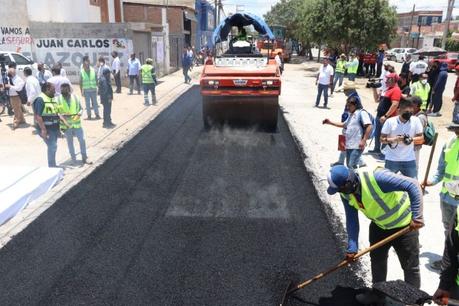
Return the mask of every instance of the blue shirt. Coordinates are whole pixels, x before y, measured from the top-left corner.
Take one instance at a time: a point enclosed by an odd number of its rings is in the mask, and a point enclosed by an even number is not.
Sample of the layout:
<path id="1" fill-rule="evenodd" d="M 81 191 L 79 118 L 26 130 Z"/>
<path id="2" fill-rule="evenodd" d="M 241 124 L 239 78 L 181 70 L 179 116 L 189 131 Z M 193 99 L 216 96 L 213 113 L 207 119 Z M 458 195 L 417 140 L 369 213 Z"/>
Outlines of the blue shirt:
<path id="1" fill-rule="evenodd" d="M 446 164 L 445 159 L 445 155 L 444 150 L 445 152 L 446 145 L 444 145 L 442 149 L 436 173 L 431 181 L 433 185 L 437 184 L 443 180 L 445 173 Z M 441 202 L 445 203 L 450 205 L 459 206 L 459 201 L 454 198 L 447 192 L 448 193 L 440 193 L 440 198 Z"/>
<path id="2" fill-rule="evenodd" d="M 136 57 L 133 61 L 131 58 L 128 61 L 128 75 L 133 76 L 139 75 L 141 64 L 140 66 L 140 62 Z"/>
<path id="3" fill-rule="evenodd" d="M 377 58 L 377 63 L 382 64 L 384 60 L 384 52 L 379 52 Z"/>
<path id="4" fill-rule="evenodd" d="M 422 221 L 423 219 L 422 213 L 423 199 L 422 191 L 417 181 L 411 178 L 396 174 L 386 169 L 382 169 L 375 171 L 375 179 L 382 192 L 386 193 L 400 191 L 408 193 L 411 205 L 412 219 Z M 346 226 L 348 237 L 348 244 L 347 253 L 356 253 L 358 250 L 359 222 L 358 215 L 358 210 L 351 206 L 348 200 L 342 197 L 341 198 L 345 208 L 346 220 Z M 360 194 L 355 194 L 356 198 L 361 202 L 361 198 Z"/>

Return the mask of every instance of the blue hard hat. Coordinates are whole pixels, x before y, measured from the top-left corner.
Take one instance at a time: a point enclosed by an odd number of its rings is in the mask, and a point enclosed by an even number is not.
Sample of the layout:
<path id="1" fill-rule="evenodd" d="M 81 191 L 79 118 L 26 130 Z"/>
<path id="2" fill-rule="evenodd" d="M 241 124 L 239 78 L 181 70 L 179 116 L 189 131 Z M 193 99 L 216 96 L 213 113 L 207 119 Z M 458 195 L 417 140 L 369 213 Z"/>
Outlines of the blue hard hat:
<path id="1" fill-rule="evenodd" d="M 344 187 L 344 186 L 349 180 L 352 176 L 352 174 L 350 170 L 346 167 L 342 165 L 336 165 L 338 166 L 333 166 L 328 174 L 327 181 L 328 179 L 329 186 L 327 190 L 328 194 L 332 195 L 338 192 L 340 187 Z"/>

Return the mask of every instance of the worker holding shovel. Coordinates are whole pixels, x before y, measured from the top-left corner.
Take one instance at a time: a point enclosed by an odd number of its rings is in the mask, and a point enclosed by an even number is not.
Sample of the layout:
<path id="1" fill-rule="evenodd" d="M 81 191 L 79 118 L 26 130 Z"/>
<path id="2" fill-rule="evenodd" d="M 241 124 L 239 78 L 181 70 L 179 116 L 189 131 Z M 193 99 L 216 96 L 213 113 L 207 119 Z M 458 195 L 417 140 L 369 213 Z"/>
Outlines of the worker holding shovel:
<path id="1" fill-rule="evenodd" d="M 387 273 L 387 263 L 389 248 L 394 247 L 401 264 L 406 282 L 418 288 L 420 287 L 419 250 L 419 235 L 416 230 L 423 227 L 423 194 L 419 184 L 416 180 L 393 173 L 388 170 L 381 168 L 372 169 L 364 168 L 353 170 L 341 165 L 332 167 L 328 176 L 328 193 L 332 195 L 339 192 L 345 208 L 348 239 L 347 259 L 352 262 L 358 250 L 358 241 L 359 229 L 358 210 L 371 220 L 369 233 L 371 246 L 380 241 L 409 226 L 412 230 L 388 243 L 370 252 L 372 276 L 373 283 L 386 281 Z M 357 301 L 362 304 L 379 303 L 380 297 L 372 291 L 367 292 L 356 296 Z"/>

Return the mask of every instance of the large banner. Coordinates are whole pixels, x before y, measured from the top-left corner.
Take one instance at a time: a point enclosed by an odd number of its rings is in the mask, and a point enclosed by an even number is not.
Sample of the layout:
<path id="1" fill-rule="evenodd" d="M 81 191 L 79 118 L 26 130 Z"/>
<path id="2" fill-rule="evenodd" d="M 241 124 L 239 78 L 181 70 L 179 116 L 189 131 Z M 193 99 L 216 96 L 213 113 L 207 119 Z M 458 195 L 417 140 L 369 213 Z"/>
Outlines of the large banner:
<path id="1" fill-rule="evenodd" d="M 33 44 L 33 40 L 30 34 L 30 29 L 26 26 L 19 26 L 0 26 L 0 51 L 21 52 L 30 52 L 31 48 Z"/>
<path id="2" fill-rule="evenodd" d="M 33 42 L 32 52 L 22 52 L 31 58 L 36 62 L 42 62 L 51 67 L 58 62 L 62 63 L 63 67 L 66 71 L 68 77 L 73 84 L 79 82 L 79 78 L 81 67 L 83 57 L 87 55 L 90 59 L 92 66 L 96 66 L 99 57 L 104 57 L 107 63 L 111 68 L 111 63 L 112 59 L 111 55 L 112 51 L 117 51 L 120 58 L 122 67 L 126 67 L 129 56 L 133 51 L 133 47 L 132 40 L 116 38 L 67 38 L 63 39 L 53 38 L 42 38 L 44 39 L 35 38 Z"/>

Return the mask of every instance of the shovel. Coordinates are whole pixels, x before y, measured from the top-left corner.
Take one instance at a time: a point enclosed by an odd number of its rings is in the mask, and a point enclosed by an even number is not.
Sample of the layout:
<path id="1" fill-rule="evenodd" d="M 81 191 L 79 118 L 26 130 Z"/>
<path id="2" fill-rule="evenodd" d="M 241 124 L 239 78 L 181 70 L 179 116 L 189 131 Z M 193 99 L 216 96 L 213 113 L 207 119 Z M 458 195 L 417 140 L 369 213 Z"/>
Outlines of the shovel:
<path id="1" fill-rule="evenodd" d="M 346 266 L 352 262 L 346 259 L 341 262 L 335 266 L 299 284 L 294 285 L 291 281 L 288 286 L 284 292 L 282 300 L 279 306 L 285 306 L 288 299 L 293 293 L 330 274 Z M 408 226 L 400 230 L 388 237 L 382 240 L 359 252 L 354 256 L 353 261 L 355 261 L 359 258 L 368 253 L 380 247 L 385 245 L 401 236 L 407 234 L 413 230 Z"/>

